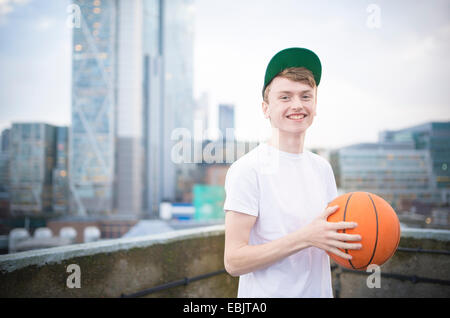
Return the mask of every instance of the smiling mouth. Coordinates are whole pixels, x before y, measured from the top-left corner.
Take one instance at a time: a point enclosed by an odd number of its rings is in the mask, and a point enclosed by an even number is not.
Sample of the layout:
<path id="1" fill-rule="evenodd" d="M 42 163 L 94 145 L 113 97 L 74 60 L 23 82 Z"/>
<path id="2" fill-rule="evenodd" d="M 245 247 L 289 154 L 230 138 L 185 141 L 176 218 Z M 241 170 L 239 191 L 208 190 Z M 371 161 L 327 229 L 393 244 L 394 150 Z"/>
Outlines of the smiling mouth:
<path id="1" fill-rule="evenodd" d="M 288 119 L 295 120 L 301 120 L 303 119 L 308 115 L 304 114 L 293 114 L 286 116 Z"/>

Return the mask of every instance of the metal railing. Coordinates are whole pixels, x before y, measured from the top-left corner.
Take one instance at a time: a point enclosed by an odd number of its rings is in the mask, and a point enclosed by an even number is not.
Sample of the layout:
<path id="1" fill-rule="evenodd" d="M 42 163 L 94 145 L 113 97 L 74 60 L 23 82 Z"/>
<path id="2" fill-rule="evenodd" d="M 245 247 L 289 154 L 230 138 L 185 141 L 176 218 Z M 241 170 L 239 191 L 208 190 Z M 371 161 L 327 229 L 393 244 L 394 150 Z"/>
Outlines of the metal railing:
<path id="1" fill-rule="evenodd" d="M 427 283 L 445 285 L 449 286 L 450 284 L 450 280 L 445 280 L 432 278 L 422 277 L 414 275 L 407 275 L 396 273 L 389 273 L 381 272 L 381 277 L 396 279 L 402 281 L 409 281 L 413 283 L 413 284 L 420 283 Z M 360 271 L 348 269 L 346 268 L 342 268 L 342 272 L 352 273 L 362 275 L 367 275 L 368 273 L 364 271 Z"/>
<path id="2" fill-rule="evenodd" d="M 396 273 L 389 273 L 381 272 L 381 277 L 396 279 L 402 281 L 409 281 L 414 284 L 419 283 L 427 283 L 445 285 L 450 285 L 450 280 L 442 279 L 438 279 L 418 276 L 416 275 L 408 275 Z M 450 251 L 446 250 L 434 250 L 418 248 L 410 248 L 398 247 L 397 251 L 401 252 L 412 253 L 435 254 L 442 255 L 450 255 Z M 354 270 L 345 268 L 341 268 L 342 272 L 351 273 L 362 275 L 367 275 L 367 272 L 363 271 Z M 332 265 L 332 271 L 337 269 L 339 267 L 336 265 Z"/>
<path id="3" fill-rule="evenodd" d="M 450 251 L 446 250 L 434 250 L 418 248 L 408 248 L 400 247 L 396 249 L 398 250 L 397 251 L 403 252 L 420 253 L 438 254 L 445 255 L 450 255 Z"/>
<path id="4" fill-rule="evenodd" d="M 190 278 L 186 277 L 175 281 L 163 284 L 131 294 L 121 294 L 121 298 L 131 298 L 147 296 L 147 295 L 175 287 L 186 285 L 193 282 L 226 273 L 225 269 L 220 270 L 196 276 Z M 402 281 L 409 281 L 414 284 L 419 283 L 427 283 L 445 285 L 450 285 L 450 280 L 436 279 L 434 278 L 422 277 L 415 275 L 408 275 L 396 273 L 388 273 L 382 272 L 380 277 L 390 278 Z M 442 255 L 450 255 L 450 251 L 446 250 L 433 250 L 418 248 L 407 248 L 399 247 L 396 251 L 411 253 L 439 254 Z M 350 273 L 361 275 L 368 275 L 368 273 L 364 271 L 353 270 L 341 267 L 341 272 Z M 338 265 L 334 264 L 331 267 L 331 271 L 338 269 Z M 338 290 L 336 294 L 340 294 Z"/>
<path id="5" fill-rule="evenodd" d="M 185 286 L 193 282 L 226 273 L 226 269 L 221 270 L 212 272 L 205 274 L 200 275 L 189 278 L 185 277 L 185 278 L 164 284 L 160 285 L 138 292 L 130 294 L 122 294 L 120 298 L 132 298 L 145 296 L 154 293 L 165 290 L 171 288 L 184 285 Z"/>

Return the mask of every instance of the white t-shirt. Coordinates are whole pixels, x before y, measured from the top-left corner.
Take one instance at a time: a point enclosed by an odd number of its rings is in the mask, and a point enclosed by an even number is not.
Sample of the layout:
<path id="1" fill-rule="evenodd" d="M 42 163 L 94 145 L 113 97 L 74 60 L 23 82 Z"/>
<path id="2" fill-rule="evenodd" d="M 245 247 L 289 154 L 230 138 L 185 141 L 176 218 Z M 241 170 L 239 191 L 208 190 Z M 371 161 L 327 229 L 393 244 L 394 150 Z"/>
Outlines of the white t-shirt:
<path id="1" fill-rule="evenodd" d="M 256 222 L 250 233 L 249 244 L 254 245 L 266 243 L 286 235 L 306 225 L 323 212 L 329 202 L 337 196 L 337 191 L 334 175 L 330 164 L 323 158 L 309 151 L 298 154 L 284 152 L 266 143 L 262 143 L 254 149 L 243 156 L 232 164 L 227 173 L 225 183 L 226 198 L 224 204 L 224 210 L 230 210 L 256 216 Z M 239 282 L 238 297 L 259 297 L 263 298 L 292 297 L 332 297 L 331 273 L 329 258 L 325 251 L 312 247 L 303 250 L 277 262 L 268 267 L 240 276 Z"/>

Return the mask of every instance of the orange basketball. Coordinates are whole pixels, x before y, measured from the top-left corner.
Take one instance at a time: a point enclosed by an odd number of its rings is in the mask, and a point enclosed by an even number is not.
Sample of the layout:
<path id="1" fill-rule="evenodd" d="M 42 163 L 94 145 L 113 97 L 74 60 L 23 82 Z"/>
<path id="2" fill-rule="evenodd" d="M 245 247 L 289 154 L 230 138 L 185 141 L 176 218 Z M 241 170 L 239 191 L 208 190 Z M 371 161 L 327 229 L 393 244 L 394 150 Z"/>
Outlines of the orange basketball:
<path id="1" fill-rule="evenodd" d="M 374 194 L 366 192 L 352 192 L 339 196 L 327 205 L 332 206 L 338 205 L 339 209 L 327 218 L 329 222 L 338 222 L 342 221 L 351 222 L 356 222 L 358 226 L 352 229 L 339 230 L 339 233 L 358 234 L 362 237 L 361 241 L 348 243 L 362 243 L 362 248 L 358 250 L 343 250 L 343 252 L 350 254 L 353 259 L 347 260 L 329 252 L 329 256 L 340 265 L 350 269 L 364 270 L 371 264 L 381 265 L 387 261 L 395 252 L 398 246 L 400 238 L 400 224 L 397 215 L 391 206 L 382 198 Z"/>

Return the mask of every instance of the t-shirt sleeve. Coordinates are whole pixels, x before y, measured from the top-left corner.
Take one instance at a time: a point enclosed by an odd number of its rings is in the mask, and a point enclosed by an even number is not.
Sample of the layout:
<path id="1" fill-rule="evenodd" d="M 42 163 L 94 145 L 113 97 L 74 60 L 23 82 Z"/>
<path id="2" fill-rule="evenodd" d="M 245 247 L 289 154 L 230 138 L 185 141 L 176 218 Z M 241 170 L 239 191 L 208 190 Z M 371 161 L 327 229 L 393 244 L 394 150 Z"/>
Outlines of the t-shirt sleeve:
<path id="1" fill-rule="evenodd" d="M 331 202 L 333 200 L 338 196 L 336 183 L 333 170 L 330 164 L 328 162 L 327 164 L 327 173 L 326 177 L 327 191 L 327 203 Z"/>
<path id="2" fill-rule="evenodd" d="M 259 186 L 256 172 L 254 168 L 241 162 L 237 161 L 231 165 L 227 172 L 225 182 L 225 193 L 226 195 L 224 205 L 224 211 L 230 210 L 247 214 L 254 216 L 258 216 L 259 212 Z"/>

